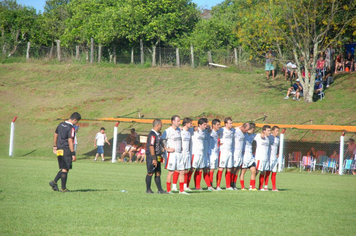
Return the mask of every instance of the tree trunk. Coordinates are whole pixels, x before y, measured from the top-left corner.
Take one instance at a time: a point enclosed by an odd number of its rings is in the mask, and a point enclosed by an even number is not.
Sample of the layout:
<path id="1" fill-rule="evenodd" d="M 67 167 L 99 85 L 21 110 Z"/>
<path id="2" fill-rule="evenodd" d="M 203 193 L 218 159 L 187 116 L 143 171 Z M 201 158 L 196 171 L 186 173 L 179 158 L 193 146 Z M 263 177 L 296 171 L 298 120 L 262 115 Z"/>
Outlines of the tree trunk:
<path id="1" fill-rule="evenodd" d="M 237 52 L 237 48 L 234 48 L 234 60 L 236 67 L 238 65 L 238 61 Z"/>
<path id="2" fill-rule="evenodd" d="M 132 47 L 131 50 L 131 63 L 134 64 L 134 47 Z"/>
<path id="3" fill-rule="evenodd" d="M 102 45 L 99 45 L 98 50 L 98 63 L 102 62 L 101 61 L 102 47 Z"/>
<path id="4" fill-rule="evenodd" d="M 30 56 L 29 52 L 30 54 L 30 50 L 31 44 L 29 41 L 28 43 L 26 55 L 26 60 L 29 60 Z"/>
<path id="5" fill-rule="evenodd" d="M 49 59 L 52 60 L 53 58 L 54 42 L 52 41 L 50 52 Z"/>
<path id="6" fill-rule="evenodd" d="M 116 66 L 117 61 L 116 52 L 116 45 L 114 45 L 113 48 L 113 61 Z"/>
<path id="7" fill-rule="evenodd" d="M 153 46 L 153 47 L 152 51 L 153 49 L 152 54 L 152 67 L 155 67 L 156 65 L 156 46 Z"/>
<path id="8" fill-rule="evenodd" d="M 195 67 L 194 64 L 195 66 L 194 61 L 194 49 L 192 43 L 191 46 L 191 65 L 193 69 Z"/>
<path id="9" fill-rule="evenodd" d="M 180 67 L 180 59 L 179 48 L 176 48 L 176 64 L 179 69 Z"/>
<path id="10" fill-rule="evenodd" d="M 61 51 L 60 44 L 60 40 L 57 40 L 57 58 L 60 63 L 61 60 Z"/>
<path id="11" fill-rule="evenodd" d="M 141 65 L 144 65 L 144 52 L 143 49 L 144 51 L 143 45 L 143 41 L 144 40 L 140 39 L 140 53 L 141 61 Z"/>
<path id="12" fill-rule="evenodd" d="M 90 61 L 91 65 L 93 63 L 94 53 L 94 41 L 92 37 L 91 39 L 91 50 Z"/>
<path id="13" fill-rule="evenodd" d="M 77 45 L 76 48 L 76 60 L 79 61 L 79 57 L 80 53 L 79 49 L 79 45 Z"/>

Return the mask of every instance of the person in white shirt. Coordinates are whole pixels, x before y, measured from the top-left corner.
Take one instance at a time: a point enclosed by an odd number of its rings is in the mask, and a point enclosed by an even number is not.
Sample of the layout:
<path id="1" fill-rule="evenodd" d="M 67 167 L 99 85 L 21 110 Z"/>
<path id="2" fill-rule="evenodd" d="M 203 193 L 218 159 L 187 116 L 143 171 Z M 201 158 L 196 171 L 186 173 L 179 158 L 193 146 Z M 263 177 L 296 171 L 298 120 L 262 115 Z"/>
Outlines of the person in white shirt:
<path id="1" fill-rule="evenodd" d="M 189 173 L 190 177 L 194 171 L 195 169 L 194 181 L 195 179 L 195 186 L 197 190 L 203 190 L 200 186 L 201 179 L 202 175 L 202 170 L 207 167 L 206 158 L 207 153 L 206 148 L 207 142 L 206 138 L 207 132 L 205 131 L 207 126 L 208 120 L 205 118 L 200 118 L 198 121 L 198 127 L 194 132 L 192 136 L 192 167 Z M 210 180 L 210 179 L 207 173 L 205 173 L 204 178 L 205 181 L 207 185 L 209 191 L 213 191 L 214 190 L 211 185 Z M 189 181 L 189 176 L 188 178 L 188 183 Z"/>
<path id="2" fill-rule="evenodd" d="M 265 172 L 269 170 L 270 166 L 269 165 L 269 148 L 270 146 L 269 137 L 271 133 L 271 126 L 267 125 L 264 125 L 261 133 L 256 135 L 254 139 L 256 143 L 256 152 L 255 156 L 256 162 L 256 168 L 259 173 L 260 171 L 259 184 L 259 190 L 262 191 L 267 191 L 263 188 Z M 267 190 L 268 192 L 268 187 Z"/>
<path id="3" fill-rule="evenodd" d="M 232 158 L 234 142 L 234 131 L 232 128 L 233 125 L 232 120 L 230 117 L 228 117 L 224 119 L 224 121 L 225 127 L 220 129 L 219 131 L 220 137 L 220 151 L 219 164 L 219 168 L 217 176 L 217 186 L 216 190 L 221 191 L 220 185 L 224 169 L 226 169 L 225 180 L 226 178 L 226 190 L 233 190 L 230 185 L 231 175 L 232 162 Z"/>
<path id="4" fill-rule="evenodd" d="M 180 118 L 178 115 L 174 115 L 171 119 L 172 125 L 164 131 L 161 137 L 165 151 L 167 151 L 167 158 L 165 167 L 168 171 L 167 180 L 166 179 L 167 188 L 167 192 L 172 194 L 171 187 L 171 179 L 173 175 L 175 170 L 179 171 L 180 190 L 179 191 L 180 194 L 189 194 L 184 191 L 184 167 L 182 151 L 182 140 L 180 128 L 179 129 L 180 123 Z"/>
<path id="5" fill-rule="evenodd" d="M 254 134 L 255 128 L 255 123 L 249 123 L 249 127 L 250 127 L 248 131 L 245 135 L 243 151 L 243 160 L 242 169 L 240 174 L 240 178 L 241 190 L 246 190 L 244 184 L 244 176 L 247 171 L 247 169 L 250 169 L 251 173 L 250 184 L 249 190 L 256 191 L 257 191 L 256 186 L 255 188 L 256 167 L 255 160 L 253 154 L 252 144 L 256 134 Z"/>
<path id="6" fill-rule="evenodd" d="M 245 137 L 245 133 L 249 130 L 249 123 L 243 123 L 242 126 L 236 128 L 234 133 L 235 133 L 234 147 L 233 158 L 233 167 L 231 173 L 231 187 L 235 190 L 237 190 L 236 183 L 239 170 L 242 166 L 243 162 L 242 152 L 243 150 Z"/>
<path id="7" fill-rule="evenodd" d="M 220 124 L 221 124 L 220 120 L 216 119 L 215 118 L 212 122 L 212 129 L 210 133 L 209 147 L 210 151 L 209 150 L 210 156 L 210 176 L 209 174 L 211 185 L 213 185 L 214 173 L 215 169 L 218 168 L 219 148 L 219 136 Z"/>
<path id="8" fill-rule="evenodd" d="M 272 191 L 279 191 L 276 187 L 276 178 L 278 163 L 278 157 L 279 159 L 278 151 L 280 140 L 279 135 L 278 137 L 279 131 L 279 127 L 277 126 L 273 126 L 272 129 L 272 133 L 269 137 L 270 143 L 270 170 L 266 171 L 265 180 L 265 190 L 267 189 L 268 191 L 268 181 L 270 173 L 272 172 L 271 180 L 272 182 Z"/>
<path id="9" fill-rule="evenodd" d="M 109 146 L 110 144 L 110 142 L 109 142 L 105 133 L 105 130 L 107 130 L 103 127 L 101 127 L 100 132 L 97 133 L 95 137 L 94 143 L 94 147 L 98 146 L 96 147 L 98 148 L 94 161 L 96 161 L 100 153 L 103 162 L 104 160 L 105 162 L 104 153 L 104 147 L 105 141 Z"/>

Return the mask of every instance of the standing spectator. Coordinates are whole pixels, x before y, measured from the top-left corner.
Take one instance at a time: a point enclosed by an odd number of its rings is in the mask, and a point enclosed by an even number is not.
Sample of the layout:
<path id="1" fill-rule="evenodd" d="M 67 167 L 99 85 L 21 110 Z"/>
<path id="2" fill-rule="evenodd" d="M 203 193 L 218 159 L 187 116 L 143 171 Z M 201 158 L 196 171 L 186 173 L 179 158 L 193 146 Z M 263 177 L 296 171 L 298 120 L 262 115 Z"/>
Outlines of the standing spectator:
<path id="1" fill-rule="evenodd" d="M 139 137 L 137 133 L 133 127 L 130 131 L 131 132 L 130 135 L 129 134 L 131 140 L 135 140 L 137 143 L 139 141 Z"/>
<path id="2" fill-rule="evenodd" d="M 53 191 L 68 192 L 68 190 L 66 187 L 67 178 L 69 170 L 72 169 L 72 162 L 76 162 L 76 154 L 74 150 L 74 144 L 75 130 L 73 126 L 77 124 L 81 120 L 81 115 L 75 111 L 68 120 L 59 124 L 56 129 L 54 135 L 53 147 L 53 151 L 57 156 L 60 171 L 58 172 L 53 181 L 49 182 L 49 184 Z M 61 190 L 58 189 L 57 181 L 61 178 Z"/>
<path id="3" fill-rule="evenodd" d="M 331 45 L 326 49 L 325 54 L 325 66 L 328 67 L 332 68 L 333 66 L 334 58 L 335 50 L 334 50 L 332 45 Z"/>
<path id="4" fill-rule="evenodd" d="M 267 76 L 267 79 L 269 79 L 270 72 L 272 71 L 272 76 L 274 80 L 275 78 L 275 71 L 274 71 L 275 69 L 273 65 L 274 57 L 274 55 L 273 55 L 271 50 L 269 50 L 267 54 L 266 52 L 266 63 L 265 68 Z"/>
<path id="5" fill-rule="evenodd" d="M 352 158 L 355 154 L 356 148 L 356 144 L 354 139 L 350 138 L 348 141 L 348 146 L 346 155 L 346 159 L 352 159 Z"/>
<path id="6" fill-rule="evenodd" d="M 324 72 L 324 68 L 325 62 L 323 57 L 321 55 L 317 61 L 317 65 L 316 72 L 318 73 L 322 73 Z"/>
<path id="7" fill-rule="evenodd" d="M 94 143 L 94 147 L 98 146 L 97 147 L 97 152 L 94 161 L 96 161 L 100 153 L 103 162 L 104 160 L 105 162 L 104 153 L 104 145 L 105 141 L 109 146 L 110 144 L 110 142 L 109 142 L 105 133 L 105 130 L 107 130 L 103 127 L 101 127 L 100 132 L 97 133 L 95 137 Z"/>

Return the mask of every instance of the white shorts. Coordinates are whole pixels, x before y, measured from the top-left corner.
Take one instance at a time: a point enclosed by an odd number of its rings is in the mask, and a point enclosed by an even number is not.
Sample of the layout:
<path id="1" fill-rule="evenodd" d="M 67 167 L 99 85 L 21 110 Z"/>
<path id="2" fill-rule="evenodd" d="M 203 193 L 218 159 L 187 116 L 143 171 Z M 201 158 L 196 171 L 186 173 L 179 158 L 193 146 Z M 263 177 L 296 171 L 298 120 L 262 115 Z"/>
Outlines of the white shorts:
<path id="1" fill-rule="evenodd" d="M 189 153 L 184 153 L 183 156 L 183 161 L 184 169 L 186 170 L 191 168 L 191 154 Z"/>
<path id="2" fill-rule="evenodd" d="M 165 168 L 170 171 L 178 170 L 179 171 L 184 170 L 183 157 L 182 153 L 178 153 L 174 152 L 173 153 L 169 153 L 167 154 L 167 158 Z"/>
<path id="3" fill-rule="evenodd" d="M 278 166 L 278 158 L 273 158 L 275 159 L 270 160 L 270 171 L 275 172 L 273 173 L 277 172 Z"/>
<path id="4" fill-rule="evenodd" d="M 192 165 L 191 163 L 192 168 L 198 169 L 202 169 L 206 167 L 205 164 L 205 159 L 203 154 L 192 154 L 192 159 L 191 161 Z"/>
<path id="5" fill-rule="evenodd" d="M 233 160 L 233 167 L 241 167 L 243 163 L 243 159 L 241 154 L 237 154 L 235 155 L 234 153 Z"/>
<path id="6" fill-rule="evenodd" d="M 256 160 L 256 168 L 257 170 L 262 172 L 265 171 L 269 171 L 270 167 L 269 165 L 269 161 Z"/>
<path id="7" fill-rule="evenodd" d="M 227 150 L 224 150 L 224 149 L 220 151 L 219 158 L 219 168 L 232 168 L 232 152 Z"/>
<path id="8" fill-rule="evenodd" d="M 253 155 L 249 153 L 245 153 L 245 155 L 243 157 L 243 161 L 242 168 L 245 169 L 249 168 L 253 166 L 257 166 L 255 164 L 255 159 Z"/>
<path id="9" fill-rule="evenodd" d="M 220 154 L 214 153 L 210 155 L 210 169 L 216 169 L 218 167 L 218 163 L 219 155 Z"/>

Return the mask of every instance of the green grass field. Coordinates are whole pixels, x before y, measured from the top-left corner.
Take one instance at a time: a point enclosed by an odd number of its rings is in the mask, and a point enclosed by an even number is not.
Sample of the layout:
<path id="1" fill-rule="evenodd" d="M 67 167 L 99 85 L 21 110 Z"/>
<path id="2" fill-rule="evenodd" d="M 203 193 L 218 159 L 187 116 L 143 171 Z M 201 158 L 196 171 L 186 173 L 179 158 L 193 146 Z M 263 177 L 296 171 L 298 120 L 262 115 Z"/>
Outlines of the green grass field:
<path id="1" fill-rule="evenodd" d="M 281 191 L 277 192 L 226 191 L 218 192 L 193 192 L 190 196 L 176 194 L 172 195 L 145 194 L 145 164 L 127 163 L 93 162 L 92 160 L 78 160 L 69 174 L 68 188 L 74 192 L 65 193 L 53 192 L 47 183 L 54 178 L 57 171 L 57 163 L 54 156 L 46 159 L 12 158 L 1 156 L 0 161 L 1 170 L 0 175 L 0 235 L 145 235 L 149 234 L 164 235 L 330 235 L 351 235 L 356 231 L 355 223 L 356 211 L 355 206 L 355 177 L 347 175 L 341 176 L 317 173 L 278 173 L 277 178 L 277 185 Z M 163 170 L 163 184 L 167 172 Z M 155 185 L 151 189 L 156 190 Z"/>

